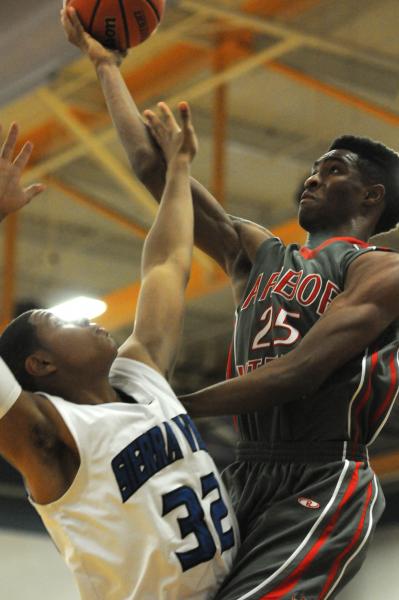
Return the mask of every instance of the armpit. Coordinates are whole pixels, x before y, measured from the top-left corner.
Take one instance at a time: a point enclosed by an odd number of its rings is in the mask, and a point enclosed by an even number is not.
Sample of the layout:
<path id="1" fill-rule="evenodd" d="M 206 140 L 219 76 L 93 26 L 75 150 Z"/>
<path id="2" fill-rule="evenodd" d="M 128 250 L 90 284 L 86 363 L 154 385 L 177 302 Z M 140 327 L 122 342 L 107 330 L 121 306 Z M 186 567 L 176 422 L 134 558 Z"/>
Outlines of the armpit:
<path id="1" fill-rule="evenodd" d="M 62 453 L 65 446 L 58 437 L 53 429 L 47 426 L 47 424 L 39 424 L 37 423 L 32 426 L 30 433 L 30 440 L 33 447 L 37 452 L 43 462 L 48 463 L 54 462 L 54 460 L 59 460 L 60 455 Z"/>
<path id="2" fill-rule="evenodd" d="M 249 275 L 252 267 L 252 263 L 249 259 L 245 251 L 241 250 L 237 255 L 235 260 L 231 267 L 230 276 L 235 306 L 238 306 L 245 291 Z"/>

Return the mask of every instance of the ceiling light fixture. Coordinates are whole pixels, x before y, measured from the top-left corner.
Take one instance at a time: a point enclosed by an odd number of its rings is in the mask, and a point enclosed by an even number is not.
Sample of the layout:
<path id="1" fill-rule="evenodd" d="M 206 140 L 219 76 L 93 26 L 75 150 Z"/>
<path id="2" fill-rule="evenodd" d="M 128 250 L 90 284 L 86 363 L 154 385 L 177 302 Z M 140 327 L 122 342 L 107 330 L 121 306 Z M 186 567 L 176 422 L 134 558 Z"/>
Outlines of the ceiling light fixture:
<path id="1" fill-rule="evenodd" d="M 71 321 L 85 318 L 92 319 L 104 313 L 107 309 L 107 304 L 101 300 L 82 296 L 76 297 L 48 309 L 58 317 L 66 321 Z"/>

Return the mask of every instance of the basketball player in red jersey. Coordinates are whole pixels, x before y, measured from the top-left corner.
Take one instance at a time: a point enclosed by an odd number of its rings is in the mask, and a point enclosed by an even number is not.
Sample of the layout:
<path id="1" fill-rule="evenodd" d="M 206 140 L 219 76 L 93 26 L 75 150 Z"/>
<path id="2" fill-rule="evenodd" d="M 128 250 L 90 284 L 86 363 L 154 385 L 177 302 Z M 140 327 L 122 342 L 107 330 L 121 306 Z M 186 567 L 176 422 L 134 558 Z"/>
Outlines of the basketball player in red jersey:
<path id="1" fill-rule="evenodd" d="M 376 524 L 385 506 L 380 486 L 368 462 L 367 446 L 374 441 L 387 419 L 398 392 L 399 306 L 399 255 L 368 244 L 370 235 L 393 228 L 399 220 L 399 156 L 383 145 L 364 138 L 343 135 L 314 163 L 299 204 L 299 222 L 309 233 L 305 247 L 286 246 L 270 232 L 257 225 L 230 217 L 200 183 L 190 180 L 195 208 L 196 243 L 219 263 L 231 279 L 237 308 L 231 365 L 232 379 L 185 397 L 185 404 L 194 416 L 239 414 L 240 439 L 236 461 L 224 474 L 241 524 L 242 544 L 233 570 L 217 596 L 218 600 L 317 599 L 333 598 L 361 566 Z M 81 31 L 72 13 L 69 39 L 87 53 L 94 64 L 111 113 L 134 170 L 157 199 L 162 188 L 163 174 L 162 160 L 121 77 L 114 56 Z M 158 116 L 149 110 L 144 114 L 152 127 L 158 123 Z"/>

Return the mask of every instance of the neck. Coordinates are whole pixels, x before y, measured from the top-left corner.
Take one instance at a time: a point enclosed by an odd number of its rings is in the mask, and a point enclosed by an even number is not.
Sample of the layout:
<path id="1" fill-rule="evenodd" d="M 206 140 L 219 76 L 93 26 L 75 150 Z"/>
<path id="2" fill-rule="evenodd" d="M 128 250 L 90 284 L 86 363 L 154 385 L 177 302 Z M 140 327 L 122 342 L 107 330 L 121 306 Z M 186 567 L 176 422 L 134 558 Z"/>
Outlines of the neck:
<path id="1" fill-rule="evenodd" d="M 75 404 L 89 404 L 93 405 L 119 401 L 117 394 L 110 384 L 107 377 L 100 377 L 96 378 L 95 382 L 86 380 L 82 381 L 76 378 L 67 377 L 65 381 L 60 380 L 52 382 L 51 385 L 46 385 L 41 389 L 51 394 L 57 395 Z"/>
<path id="2" fill-rule="evenodd" d="M 94 386 L 92 382 L 87 387 L 81 386 L 77 394 L 75 391 L 75 398 L 73 392 L 66 398 L 71 401 L 80 404 L 100 404 L 119 401 L 117 394 L 110 384 L 107 378 L 96 382 Z"/>
<path id="3" fill-rule="evenodd" d="M 317 247 L 329 239 L 337 237 L 346 237 L 355 238 L 359 240 L 367 242 L 371 234 L 362 227 L 344 227 L 338 228 L 332 230 L 326 229 L 308 232 L 307 239 L 305 245 L 310 248 L 314 248 Z"/>

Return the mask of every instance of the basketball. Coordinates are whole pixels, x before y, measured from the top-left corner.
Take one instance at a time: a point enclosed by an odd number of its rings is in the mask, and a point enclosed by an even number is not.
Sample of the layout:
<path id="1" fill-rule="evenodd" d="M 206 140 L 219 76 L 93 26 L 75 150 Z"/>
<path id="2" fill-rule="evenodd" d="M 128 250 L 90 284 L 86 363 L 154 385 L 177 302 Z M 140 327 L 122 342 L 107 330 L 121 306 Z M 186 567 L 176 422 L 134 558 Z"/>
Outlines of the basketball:
<path id="1" fill-rule="evenodd" d="M 67 4 L 75 8 L 85 30 L 96 39 L 108 48 L 121 51 L 138 45 L 145 41 L 157 28 L 162 18 L 165 4 L 165 0 L 68 0 Z"/>

